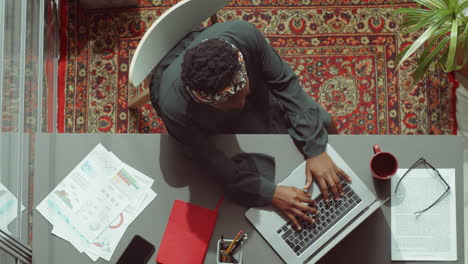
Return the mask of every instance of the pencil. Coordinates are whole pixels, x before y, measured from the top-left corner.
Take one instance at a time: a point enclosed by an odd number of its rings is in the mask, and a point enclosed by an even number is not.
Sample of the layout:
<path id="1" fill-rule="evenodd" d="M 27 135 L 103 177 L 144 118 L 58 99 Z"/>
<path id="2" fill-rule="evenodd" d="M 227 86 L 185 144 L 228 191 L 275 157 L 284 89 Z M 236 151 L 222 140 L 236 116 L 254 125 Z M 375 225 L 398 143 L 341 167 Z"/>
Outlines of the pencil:
<path id="1" fill-rule="evenodd" d="M 226 251 L 226 253 L 228 256 L 230 252 L 235 243 L 239 238 L 242 234 L 243 232 L 244 231 L 240 230 L 235 237 L 228 247 Z"/>
<path id="2" fill-rule="evenodd" d="M 241 242 L 240 243 L 236 243 L 232 250 L 231 250 L 230 254 L 231 256 L 240 248 Z M 241 241 L 240 239 L 239 241 Z"/>
<path id="3" fill-rule="evenodd" d="M 247 235 L 244 233 L 241 238 L 238 239 L 233 248 L 230 252 L 231 255 L 233 255 L 240 247 L 243 240 L 247 238 Z"/>

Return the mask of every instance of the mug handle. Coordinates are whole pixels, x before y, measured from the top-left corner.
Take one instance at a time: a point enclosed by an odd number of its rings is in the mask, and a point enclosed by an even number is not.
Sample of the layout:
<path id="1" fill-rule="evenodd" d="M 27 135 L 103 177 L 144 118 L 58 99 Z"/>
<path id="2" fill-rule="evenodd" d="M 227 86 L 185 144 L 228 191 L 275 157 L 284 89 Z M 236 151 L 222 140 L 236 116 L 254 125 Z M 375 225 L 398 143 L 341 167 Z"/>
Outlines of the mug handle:
<path id="1" fill-rule="evenodd" d="M 373 147 L 374 154 L 376 154 L 380 152 L 381 152 L 380 146 L 377 144 L 376 143 Z"/>

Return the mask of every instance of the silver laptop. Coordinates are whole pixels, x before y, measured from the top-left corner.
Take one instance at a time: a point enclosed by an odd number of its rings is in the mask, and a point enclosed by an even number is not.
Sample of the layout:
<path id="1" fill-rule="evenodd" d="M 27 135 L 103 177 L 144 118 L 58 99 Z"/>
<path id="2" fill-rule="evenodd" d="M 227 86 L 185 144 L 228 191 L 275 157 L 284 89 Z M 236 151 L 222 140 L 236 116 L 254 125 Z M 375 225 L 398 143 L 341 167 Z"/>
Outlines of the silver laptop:
<path id="1" fill-rule="evenodd" d="M 278 211 L 272 207 L 251 208 L 244 214 L 262 236 L 286 263 L 315 263 L 349 233 L 382 205 L 386 201 L 379 201 L 376 197 L 365 185 L 331 146 L 327 145 L 326 151 L 338 167 L 344 170 L 352 179 L 352 183 L 342 182 L 344 194 L 338 202 L 331 199 L 329 205 L 326 205 L 317 185 L 313 184 L 312 193 L 316 202 L 316 207 L 321 213 L 317 216 L 310 215 L 316 220 L 314 224 L 298 219 L 302 227 L 302 231 L 295 231 L 294 227 L 290 221 Z M 305 182 L 305 161 L 291 173 L 280 185 L 294 186 L 302 189 Z"/>

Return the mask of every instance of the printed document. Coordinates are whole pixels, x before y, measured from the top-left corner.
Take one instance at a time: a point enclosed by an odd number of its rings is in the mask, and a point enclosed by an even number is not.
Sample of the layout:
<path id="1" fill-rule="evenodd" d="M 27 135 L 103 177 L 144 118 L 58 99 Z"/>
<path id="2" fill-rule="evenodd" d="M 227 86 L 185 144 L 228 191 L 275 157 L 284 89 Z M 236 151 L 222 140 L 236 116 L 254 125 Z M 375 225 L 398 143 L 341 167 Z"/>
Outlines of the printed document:
<path id="1" fill-rule="evenodd" d="M 17 206 L 18 204 L 17 199 L 5 186 L 0 183 L 0 229 L 4 231 L 8 231 L 7 227 L 17 216 L 17 210 L 18 210 Z M 21 212 L 25 209 L 23 205 L 21 205 Z"/>
<path id="2" fill-rule="evenodd" d="M 153 190 L 149 190 L 144 200 L 142 205 L 137 212 L 132 213 L 127 210 L 129 207 L 121 213 L 117 219 L 98 237 L 86 251 L 87 255 L 89 251 L 92 254 L 101 257 L 109 262 L 119 242 L 123 236 L 125 232 L 128 227 L 133 221 L 143 210 L 156 196 L 156 194 Z"/>
<path id="3" fill-rule="evenodd" d="M 91 153 L 89 157 L 84 159 L 52 192 L 38 207 L 38 211 L 54 225 L 64 225 L 73 239 L 73 245 L 82 253 L 92 242 L 118 215 L 129 203 L 129 198 L 134 190 L 133 186 L 125 186 L 127 181 L 128 173 L 122 166 L 112 167 L 108 167 L 104 158 L 99 160 L 96 156 L 103 157 L 110 154 L 100 144 Z"/>
<path id="4" fill-rule="evenodd" d="M 143 202 L 136 212 L 131 212 L 131 208 L 137 205 L 130 205 L 121 213 L 119 215 L 93 242 L 84 252 L 94 261 L 101 257 L 109 262 L 118 244 L 128 227 L 133 221 L 150 203 L 157 195 L 153 190 L 149 189 L 147 193 L 145 194 Z M 69 237 L 69 233 L 61 226 L 55 226 L 51 233 L 68 241 L 73 239 Z"/>
<path id="5" fill-rule="evenodd" d="M 400 184 L 396 194 L 395 189 L 398 182 L 407 169 L 399 169 L 396 175 L 391 179 L 391 252 L 393 261 L 401 261 L 405 260 L 416 261 L 457 261 L 456 216 L 455 169 L 438 169 L 441 175 L 450 186 L 449 192 L 442 197 L 434 206 L 420 214 L 415 214 L 415 212 L 425 209 L 438 199 L 445 191 L 447 187 L 433 169 L 421 169 L 412 169 L 403 179 Z"/>
<path id="6" fill-rule="evenodd" d="M 151 188 L 154 180 L 121 161 L 113 153 L 106 150 L 100 143 L 77 165 L 39 205 L 37 209 L 53 226 L 52 233 L 68 241 L 80 252 L 84 252 L 95 261 L 100 257 L 109 260 L 128 226 L 157 195 Z"/>

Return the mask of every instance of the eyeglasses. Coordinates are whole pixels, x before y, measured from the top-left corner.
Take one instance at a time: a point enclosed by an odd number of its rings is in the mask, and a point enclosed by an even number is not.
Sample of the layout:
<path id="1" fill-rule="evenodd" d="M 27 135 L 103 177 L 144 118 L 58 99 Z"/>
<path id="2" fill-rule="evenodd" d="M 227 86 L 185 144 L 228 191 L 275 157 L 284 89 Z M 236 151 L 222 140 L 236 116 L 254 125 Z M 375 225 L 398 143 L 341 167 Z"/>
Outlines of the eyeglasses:
<path id="1" fill-rule="evenodd" d="M 422 165 L 433 170 L 439 177 L 445 185 L 446 189 L 444 193 L 436 200 L 430 205 L 426 208 L 422 210 L 413 213 L 416 214 L 420 214 L 428 210 L 436 204 L 449 192 L 450 188 L 449 184 L 447 183 L 441 175 L 439 171 L 435 168 L 423 158 L 420 158 L 405 172 L 398 182 L 396 186 L 394 194 L 395 193 L 397 193 L 398 188 L 400 184 L 405 177 L 407 175 L 408 175 L 411 170 L 421 165 Z"/>

